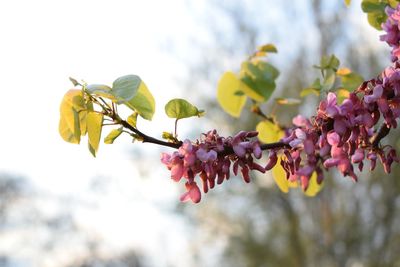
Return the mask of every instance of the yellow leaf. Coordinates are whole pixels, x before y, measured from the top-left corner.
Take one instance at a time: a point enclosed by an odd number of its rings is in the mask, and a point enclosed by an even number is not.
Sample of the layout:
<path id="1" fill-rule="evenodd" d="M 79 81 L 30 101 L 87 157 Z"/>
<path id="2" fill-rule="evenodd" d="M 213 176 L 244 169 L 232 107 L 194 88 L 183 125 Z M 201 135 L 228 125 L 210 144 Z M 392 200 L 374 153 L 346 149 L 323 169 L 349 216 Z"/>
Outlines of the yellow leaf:
<path id="1" fill-rule="evenodd" d="M 114 140 L 120 136 L 123 130 L 122 131 L 122 126 L 121 128 L 115 129 L 114 129 L 105 137 L 104 142 L 106 144 L 113 144 Z"/>
<path id="2" fill-rule="evenodd" d="M 260 121 L 256 127 L 256 131 L 260 132 L 259 133 L 258 137 L 261 142 L 266 143 L 271 143 L 279 141 L 284 135 L 284 133 L 279 127 L 279 126 L 269 121 Z"/>
<path id="3" fill-rule="evenodd" d="M 336 75 L 342 76 L 347 75 L 351 73 L 351 70 L 348 68 L 339 68 L 336 73 L 338 74 Z"/>
<path id="4" fill-rule="evenodd" d="M 398 1 L 396 0 L 390 0 L 388 1 L 390 6 L 395 9 L 397 7 L 398 3 Z"/>
<path id="5" fill-rule="evenodd" d="M 275 99 L 276 103 L 283 105 L 296 105 L 301 103 L 301 100 L 300 99 L 292 98 L 277 98 Z"/>
<path id="6" fill-rule="evenodd" d="M 308 187 L 306 191 L 304 193 L 306 196 L 313 197 L 321 190 L 323 186 L 323 182 L 320 184 L 317 183 L 317 175 L 315 171 L 310 178 Z"/>
<path id="7" fill-rule="evenodd" d="M 103 115 L 99 113 L 95 112 L 88 112 L 87 119 L 87 128 L 89 145 L 89 149 L 93 156 L 95 156 L 98 149 L 101 136 L 102 125 L 103 121 Z"/>
<path id="8" fill-rule="evenodd" d="M 271 143 L 279 141 L 284 135 L 284 133 L 279 127 L 279 126 L 269 121 L 261 121 L 256 127 L 256 129 L 259 133 L 258 137 L 261 142 L 267 143 Z M 285 193 L 289 192 L 289 187 L 297 187 L 297 182 L 289 182 L 286 178 L 286 173 L 283 168 L 280 164 L 281 160 L 281 157 L 278 157 L 277 164 L 272 169 L 272 175 L 275 182 L 280 190 Z"/>
<path id="9" fill-rule="evenodd" d="M 223 109 L 225 111 L 229 114 L 234 117 L 239 117 L 244 106 L 246 101 L 246 96 L 237 94 L 241 90 L 242 84 L 235 74 L 231 72 L 225 72 L 219 81 L 217 91 L 217 99 L 219 103 Z"/>
<path id="10" fill-rule="evenodd" d="M 87 111 L 81 111 L 80 113 L 79 111 L 79 116 L 80 126 L 81 136 L 82 136 L 86 135 L 87 131 L 87 127 L 86 123 L 87 117 Z"/>
<path id="11" fill-rule="evenodd" d="M 63 117 L 61 117 L 59 123 L 59 132 L 61 136 L 66 142 L 79 144 L 80 140 L 80 136 L 78 139 L 76 136 L 69 126 L 65 118 Z"/>
<path id="12" fill-rule="evenodd" d="M 70 89 L 64 96 L 61 103 L 60 108 L 60 113 L 59 132 L 62 138 L 66 141 L 72 143 L 80 143 L 80 138 L 81 133 L 79 113 L 84 110 L 84 103 L 82 94 L 82 90 Z"/>
<path id="13" fill-rule="evenodd" d="M 337 99 L 338 99 L 337 101 L 340 105 L 345 99 L 349 98 L 350 94 L 351 93 L 347 90 L 342 88 L 340 89 L 338 89 L 336 93 L 337 95 Z"/>
<path id="14" fill-rule="evenodd" d="M 277 164 L 272 169 L 272 175 L 273 177 L 275 182 L 280 190 L 285 193 L 288 193 L 289 189 L 289 182 L 286 177 L 286 173 L 280 163 L 281 161 L 281 157 L 279 157 Z"/>
<path id="15" fill-rule="evenodd" d="M 132 127 L 136 128 L 137 120 L 138 113 L 136 112 L 134 112 L 134 113 L 130 115 L 127 119 L 128 125 L 129 123 Z"/>
<path id="16" fill-rule="evenodd" d="M 288 181 L 288 184 L 289 188 L 297 188 L 299 185 L 298 181 Z"/>

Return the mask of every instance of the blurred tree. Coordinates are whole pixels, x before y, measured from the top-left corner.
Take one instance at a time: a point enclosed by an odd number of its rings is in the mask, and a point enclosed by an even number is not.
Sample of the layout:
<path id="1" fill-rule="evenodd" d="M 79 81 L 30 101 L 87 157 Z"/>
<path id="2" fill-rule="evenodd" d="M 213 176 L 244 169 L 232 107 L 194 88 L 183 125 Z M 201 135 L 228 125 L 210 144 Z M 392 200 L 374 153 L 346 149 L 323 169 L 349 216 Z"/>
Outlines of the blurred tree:
<path id="1" fill-rule="evenodd" d="M 231 185 L 211 191 L 202 205 L 185 207 L 185 211 L 195 224 L 199 234 L 192 248 L 198 258 L 199 266 L 348 266 L 400 266 L 400 215 L 398 211 L 400 203 L 400 168 L 396 166 L 390 175 L 383 175 L 382 170 L 362 174 L 357 184 L 335 173 L 326 178 L 326 186 L 316 198 L 309 199 L 297 189 L 286 195 L 280 192 L 268 174 L 254 177 L 252 185 L 243 185 L 241 179 L 229 181 Z M 278 6 L 280 10 L 273 10 L 281 16 L 278 31 L 267 42 L 279 43 L 282 39 L 296 50 L 293 55 L 280 55 L 282 73 L 276 94 L 288 97 L 298 97 L 300 90 L 311 83 L 310 66 L 319 62 L 320 56 L 332 53 L 338 54 L 344 65 L 363 74 L 366 78 L 376 76 L 389 61 L 386 53 L 376 47 L 358 24 L 350 22 L 355 13 L 367 25 L 366 18 L 359 13 L 359 2 L 353 1 L 354 9 L 345 9 L 342 1 L 315 0 L 311 1 L 271 1 L 258 5 L 258 1 L 237 2 L 217 2 L 209 7 L 220 19 L 228 17 L 231 24 L 223 24 L 222 29 L 213 21 L 212 31 L 216 32 L 214 51 L 223 51 L 223 56 L 205 60 L 193 66 L 192 73 L 198 73 L 195 78 L 204 80 L 196 83 L 190 76 L 190 83 L 203 85 L 205 80 L 210 79 L 215 89 L 215 80 L 210 72 L 221 74 L 224 57 L 233 58 L 242 52 L 242 58 L 263 41 L 263 32 L 274 31 L 273 22 L 256 18 L 269 18 L 272 14 L 263 6 Z M 308 96 L 300 107 L 278 109 L 275 114 L 287 123 L 297 112 L 311 113 L 315 111 L 316 97 Z M 254 129 L 258 119 L 251 114 L 236 120 L 222 116 L 218 120 L 219 128 L 223 121 L 228 121 L 231 133 L 245 129 Z M 315 31 L 312 41 L 313 46 L 303 37 L 307 32 Z M 210 114 L 223 113 L 212 102 Z M 296 23 L 300 24 L 304 33 L 299 35 L 294 32 L 297 28 Z M 293 29 L 285 27 L 284 22 L 289 20 Z M 210 255 L 220 255 L 218 260 L 210 259 Z M 395 142 L 394 136 L 386 142 Z M 271 110 L 271 104 L 263 109 Z M 309 21 L 303 25 L 302 19 Z M 214 50 L 207 46 L 207 51 Z"/>
<path id="2" fill-rule="evenodd" d="M 87 203 L 82 200 L 65 198 L 40 191 L 25 178 L 0 173 L 0 267 L 27 266 L 50 266 L 54 263 L 58 266 L 125 267 L 136 267 L 143 266 L 143 257 L 133 250 L 126 251 L 122 253 L 107 248 L 107 244 L 100 237 L 81 228 L 77 222 L 74 213 L 78 208 L 83 208 Z M 106 257 L 99 249 L 107 249 Z"/>
<path id="3" fill-rule="evenodd" d="M 94 252 L 82 260 L 77 260 L 69 267 L 140 267 L 145 266 L 141 263 L 140 259 L 135 251 L 128 251 L 119 255 L 115 255 L 112 257 L 105 257 L 98 254 L 98 252 Z"/>

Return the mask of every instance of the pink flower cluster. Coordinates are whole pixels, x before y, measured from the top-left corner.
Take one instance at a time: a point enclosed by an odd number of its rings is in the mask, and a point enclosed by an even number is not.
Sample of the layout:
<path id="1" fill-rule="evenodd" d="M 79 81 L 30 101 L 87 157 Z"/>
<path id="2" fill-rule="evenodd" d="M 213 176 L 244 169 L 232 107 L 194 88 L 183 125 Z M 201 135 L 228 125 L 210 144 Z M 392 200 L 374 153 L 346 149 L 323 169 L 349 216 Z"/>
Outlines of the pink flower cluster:
<path id="1" fill-rule="evenodd" d="M 256 137 L 259 133 L 242 131 L 233 137 L 220 137 L 215 130 L 203 135 L 201 139 L 193 143 L 186 139 L 179 149 L 171 154 L 162 153 L 161 160 L 171 172 L 171 178 L 178 183 L 182 178 L 186 179 L 186 191 L 181 197 L 182 201 L 190 200 L 197 204 L 201 199 L 201 192 L 195 180 L 196 174 L 200 176 L 204 193 L 217 184 L 229 179 L 231 168 L 235 176 L 240 171 L 245 182 L 250 182 L 249 170 L 256 170 L 263 173 L 271 169 L 279 163 L 285 171 L 287 180 L 299 182 L 305 191 L 308 187 L 311 176 L 316 172 L 318 184 L 324 180 L 323 171 L 335 167 L 345 176 L 349 176 L 357 182 L 356 165 L 359 171 L 363 170 L 365 161 L 369 160 L 370 170 L 374 170 L 378 159 L 383 165 L 385 172 L 390 173 L 392 162 L 399 162 L 395 149 L 389 145 L 382 146 L 380 142 L 389 132 L 393 128 L 397 128 L 397 120 L 400 116 L 400 4 L 395 10 L 389 7 L 385 10 L 389 19 L 381 26 L 387 33 L 381 36 L 381 40 L 386 41 L 392 48 L 392 53 L 393 66 L 386 68 L 377 78 L 363 83 L 342 102 L 338 103 L 336 95 L 329 91 L 326 100 L 321 101 L 315 117 L 307 119 L 299 115 L 293 119 L 294 128 L 287 129 L 285 137 L 273 145 L 261 145 L 257 139 L 250 139 Z M 254 162 L 254 158 L 260 159 L 262 155 L 262 149 L 269 149 L 268 161 L 264 167 Z"/>
<path id="2" fill-rule="evenodd" d="M 316 116 L 308 120 L 299 115 L 293 119 L 293 123 L 296 127 L 287 131 L 286 137 L 280 140 L 291 147 L 284 148 L 281 164 L 287 175 L 287 180 L 300 182 L 304 190 L 307 189 L 311 175 L 316 171 L 318 184 L 323 181 L 323 169 L 335 167 L 345 176 L 349 176 L 356 181 L 357 177 L 353 166 L 358 164 L 358 169 L 362 172 L 365 158 L 369 160 L 371 171 L 375 168 L 378 157 L 388 174 L 391 169 L 391 165 L 394 161 L 399 162 L 395 149 L 388 145 L 383 147 L 379 145 L 380 138 L 387 134 L 391 128 L 397 128 L 397 120 L 400 116 L 400 63 L 395 63 L 393 67 L 388 68 L 377 78 L 364 83 L 339 105 L 337 101 L 336 94 L 329 92 L 326 100 L 321 101 Z M 276 157 L 277 149 L 270 154 L 269 164 L 266 169 L 272 168 L 277 162 Z M 381 127 L 377 126 L 383 116 L 383 121 Z"/>
<path id="3" fill-rule="evenodd" d="M 385 11 L 388 16 L 388 18 L 386 22 L 382 24 L 382 29 L 387 33 L 380 37 L 381 40 L 387 42 L 392 49 L 391 53 L 393 62 L 399 59 L 400 57 L 400 30 L 399 26 L 400 22 L 400 5 L 399 5 L 394 9 L 390 7 L 386 7 Z"/>
<path id="4" fill-rule="evenodd" d="M 196 175 L 199 174 L 202 184 L 203 192 L 207 193 L 210 188 L 214 188 L 215 184 L 221 184 L 224 180 L 228 180 L 230 176 L 231 163 L 234 175 L 238 174 L 239 168 L 245 182 L 250 182 L 249 170 L 257 170 L 264 173 L 265 169 L 254 161 L 253 157 L 257 159 L 261 159 L 262 153 L 259 141 L 249 139 L 257 136 L 258 132 L 249 132 L 241 131 L 233 137 L 229 137 L 225 138 L 218 135 L 216 130 L 203 134 L 201 139 L 193 143 L 189 140 L 185 140 L 179 149 L 171 154 L 162 153 L 161 160 L 171 172 L 171 178 L 178 183 L 183 177 L 186 181 L 186 191 L 181 197 L 181 201 L 185 201 L 190 200 L 195 203 L 201 202 L 201 192 L 195 180 Z"/>

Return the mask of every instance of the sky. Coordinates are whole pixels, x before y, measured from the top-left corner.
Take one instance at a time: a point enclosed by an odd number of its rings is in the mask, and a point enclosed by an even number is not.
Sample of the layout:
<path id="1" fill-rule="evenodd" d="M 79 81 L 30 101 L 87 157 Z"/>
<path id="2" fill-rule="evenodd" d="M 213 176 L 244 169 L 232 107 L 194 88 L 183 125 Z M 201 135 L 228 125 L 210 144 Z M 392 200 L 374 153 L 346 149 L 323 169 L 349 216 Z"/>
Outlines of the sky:
<path id="1" fill-rule="evenodd" d="M 156 98 L 156 113 L 152 124 L 141 120 L 139 124 L 144 132 L 159 138 L 162 131 L 173 131 L 173 120 L 167 120 L 162 108 L 170 98 L 184 97 L 196 105 L 202 102 L 198 99 L 190 99 L 191 92 L 183 90 L 180 82 L 190 74 L 188 69 L 180 59 L 190 59 L 192 52 L 187 40 L 205 40 L 209 37 L 194 16 L 188 12 L 188 1 L 182 0 L 161 1 L 117 0 L 113 1 L 87 0 L 52 1 L 48 0 L 15 0 L 0 2 L 0 82 L 1 88 L 0 173 L 16 174 L 28 178 L 38 189 L 51 195 L 77 198 L 97 205 L 95 209 L 77 209 L 76 214 L 81 228 L 99 232 L 112 246 L 137 246 L 157 254 L 163 246 L 158 243 L 160 235 L 165 235 L 166 240 L 174 240 L 170 255 L 181 255 L 175 266 L 186 266 L 190 260 L 181 252 L 189 243 L 180 229 L 185 227 L 185 221 L 165 212 L 162 208 L 173 208 L 179 194 L 183 188 L 163 178 L 169 175 L 159 162 L 159 148 L 149 144 L 131 144 L 129 138 L 120 138 L 112 145 L 101 144 L 97 158 L 91 157 L 84 139 L 79 146 L 66 143 L 58 136 L 59 105 L 64 93 L 72 87 L 68 77 L 92 83 L 111 84 L 117 77 L 128 74 L 138 74 L 144 81 Z M 113 181 L 114 191 L 110 189 L 102 198 L 93 198 L 87 191 L 95 177 L 106 177 Z M 145 166 L 159 166 L 144 171 L 151 176 L 147 179 L 143 179 L 143 171 L 137 168 L 136 161 L 144 162 Z M 202 1 L 191 2 L 191 8 L 203 9 Z M 0 249 L 7 249 L 7 241 L 0 241 Z M 171 259 L 161 258 L 159 263 L 161 267 Z M 279 13 L 271 12 L 271 20 L 277 20 Z M 289 54 L 291 50 L 289 46 L 281 48 Z M 189 120 L 185 128 L 189 129 L 193 122 Z M 16 236 L 8 236 L 11 241 Z"/>
<path id="2" fill-rule="evenodd" d="M 142 145 L 137 144 L 131 145 L 130 139 L 123 137 L 112 145 L 101 145 L 96 159 L 91 156 L 84 139 L 80 146 L 65 143 L 58 134 L 59 106 L 64 93 L 73 86 L 67 78 L 71 77 L 91 83 L 111 84 L 117 77 L 128 74 L 137 74 L 143 79 L 156 98 L 157 110 L 152 124 L 140 121 L 144 132 L 159 137 L 163 130 L 172 130 L 173 121 L 168 121 L 162 111 L 165 104 L 170 98 L 183 96 L 176 82 L 185 72 L 181 64 L 168 54 L 168 42 L 172 39 L 178 41 L 196 27 L 185 9 L 185 1 L 98 1 L 52 1 L 42 0 L 34 1 L 19 0 L 0 2 L 0 26 L 2 38 L 0 46 L 0 71 L 2 124 L 0 134 L 0 172 L 26 177 L 42 192 L 52 195 L 76 198 L 98 204 L 94 210 L 79 208 L 76 215 L 80 228 L 97 232 L 112 246 L 136 246 L 154 253 L 160 248 L 159 237 L 166 227 L 171 228 L 166 238 L 174 238 L 175 245 L 170 250 L 180 250 L 185 244 L 175 227 L 183 223 L 160 210 L 156 204 L 172 208 L 178 196 L 178 187 L 167 179 L 161 179 L 169 176 L 167 171 L 156 167 L 153 178 L 145 181 L 133 162 L 147 156 L 145 162 L 159 166 L 159 148 L 150 144 Z M 112 191 L 101 198 L 91 199 L 87 194 L 91 181 L 96 177 L 108 177 L 114 185 L 127 188 L 117 188 L 116 192 L 125 192 L 120 196 Z M 0 241 L 0 248 L 11 250 L 16 236 L 8 236 Z M 170 260 L 160 255 L 161 266 Z M 20 252 L 20 257 L 29 257 L 29 252 Z M 56 259 L 62 260 L 62 255 L 55 255 Z M 184 263 L 185 256 L 176 262 Z M 48 266 L 53 266 L 54 262 L 50 261 Z M 25 238 L 35 238 L 28 234 Z M 141 147 L 138 151 L 134 146 Z"/>

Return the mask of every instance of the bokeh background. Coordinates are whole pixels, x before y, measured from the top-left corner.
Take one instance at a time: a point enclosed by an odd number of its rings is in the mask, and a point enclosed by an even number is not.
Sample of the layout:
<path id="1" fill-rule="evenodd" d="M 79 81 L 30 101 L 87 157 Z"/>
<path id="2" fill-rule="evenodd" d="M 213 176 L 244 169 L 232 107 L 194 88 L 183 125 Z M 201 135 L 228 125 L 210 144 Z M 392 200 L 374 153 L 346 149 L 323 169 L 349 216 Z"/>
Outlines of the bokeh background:
<path id="1" fill-rule="evenodd" d="M 363 172 L 357 184 L 335 173 L 327 175 L 325 187 L 315 198 L 307 198 L 298 189 L 284 195 L 274 184 L 269 174 L 252 176 L 253 182 L 245 185 L 240 179 L 233 179 L 208 193 L 199 205 L 179 203 L 179 195 L 185 189 L 169 179 L 169 173 L 159 162 L 159 152 L 171 150 L 150 144 L 131 143 L 128 137 L 121 137 L 112 145 L 101 145 L 97 158 L 92 158 L 83 141 L 79 146 L 65 143 L 58 135 L 59 104 L 64 93 L 72 87 L 69 76 L 92 83 L 111 84 L 114 79 L 125 74 L 139 74 L 155 96 L 157 111 L 153 122 L 139 121 L 140 130 L 159 138 L 163 131 L 172 131 L 174 121 L 166 118 L 162 108 L 170 98 L 181 97 L 208 111 L 205 117 L 180 121 L 179 137 L 195 139 L 203 132 L 216 128 L 223 136 L 254 128 L 259 119 L 247 112 L 239 119 L 232 119 L 223 112 L 216 102 L 216 85 L 223 71 L 239 69 L 241 63 L 259 44 L 274 43 L 280 53 L 269 58 L 281 71 L 274 97 L 299 97 L 300 90 L 309 85 L 319 73 L 311 65 L 318 63 L 321 55 L 336 54 L 344 66 L 359 72 L 366 78 L 375 77 L 389 62 L 389 50 L 379 39 L 380 33 L 370 27 L 360 7 L 360 0 L 354 0 L 348 9 L 341 0 L 233 0 L 229 1 L 213 0 L 196 1 L 184 0 L 123 0 L 107 1 L 103 0 L 37 1 L 16 0 L 0 2 L 0 84 L 1 88 L 0 167 L 0 267 L 60 267 L 219 266 L 400 266 L 400 169 L 396 165 L 388 176 L 379 168 L 373 173 Z M 300 106 L 279 108 L 276 112 L 280 121 L 287 124 L 295 114 L 312 115 L 318 102 L 316 96 L 308 96 Z M 398 133 L 393 133 L 385 141 L 398 145 Z M 262 107 L 268 113 L 272 107 L 268 104 Z"/>

